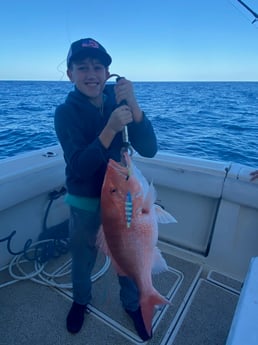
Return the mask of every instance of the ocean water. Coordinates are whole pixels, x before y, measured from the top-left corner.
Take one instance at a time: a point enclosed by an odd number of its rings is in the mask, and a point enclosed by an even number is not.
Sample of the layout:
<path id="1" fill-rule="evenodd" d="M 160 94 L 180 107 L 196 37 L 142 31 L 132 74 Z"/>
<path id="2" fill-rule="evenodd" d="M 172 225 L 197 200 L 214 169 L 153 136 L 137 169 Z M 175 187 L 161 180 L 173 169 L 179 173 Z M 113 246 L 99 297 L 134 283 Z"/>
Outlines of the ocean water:
<path id="1" fill-rule="evenodd" d="M 258 167 L 258 82 L 135 82 L 134 87 L 139 103 L 153 123 L 158 138 L 159 150 L 174 154 L 220 161 L 232 161 L 254 167 Z M 0 81 L 0 159 L 18 155 L 25 152 L 50 146 L 57 143 L 53 122 L 55 107 L 64 101 L 67 93 L 74 88 L 70 82 L 58 81 Z"/>

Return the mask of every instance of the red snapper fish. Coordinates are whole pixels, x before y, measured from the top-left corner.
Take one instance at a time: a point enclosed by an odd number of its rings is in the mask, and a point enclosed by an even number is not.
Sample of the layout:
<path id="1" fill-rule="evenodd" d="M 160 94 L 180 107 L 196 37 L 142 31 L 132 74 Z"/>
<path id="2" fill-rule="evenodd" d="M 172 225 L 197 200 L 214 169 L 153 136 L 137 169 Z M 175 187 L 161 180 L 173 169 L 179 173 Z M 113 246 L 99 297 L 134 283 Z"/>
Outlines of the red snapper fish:
<path id="1" fill-rule="evenodd" d="M 101 194 L 102 222 L 102 228 L 99 233 L 98 242 L 100 247 L 111 259 L 113 265 L 119 275 L 124 275 L 133 279 L 139 289 L 140 295 L 140 306 L 146 330 L 151 336 L 152 322 L 155 306 L 158 305 L 169 304 L 169 301 L 165 298 L 153 287 L 152 280 L 152 273 L 158 273 L 167 270 L 167 265 L 159 250 L 156 245 L 158 238 L 158 222 L 165 223 L 176 222 L 175 218 L 159 206 L 155 204 L 156 194 L 153 184 L 149 184 L 142 174 L 136 167 L 127 153 L 125 153 L 126 167 L 110 158 L 107 168 Z"/>

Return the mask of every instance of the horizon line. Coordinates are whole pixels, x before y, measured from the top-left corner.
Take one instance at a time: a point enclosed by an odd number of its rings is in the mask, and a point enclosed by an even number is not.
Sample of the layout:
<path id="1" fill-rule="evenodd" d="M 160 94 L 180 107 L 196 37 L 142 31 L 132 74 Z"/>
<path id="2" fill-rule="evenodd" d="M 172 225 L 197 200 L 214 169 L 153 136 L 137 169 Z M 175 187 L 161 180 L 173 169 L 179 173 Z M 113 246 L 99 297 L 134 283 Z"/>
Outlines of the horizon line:
<path id="1" fill-rule="evenodd" d="M 182 83 L 186 82 L 187 83 L 209 82 L 213 83 L 222 82 L 228 82 L 232 83 L 237 82 L 254 82 L 254 83 L 258 82 L 258 80 L 131 80 L 132 82 L 137 83 L 174 83 L 172 82 L 178 83 L 182 82 Z M 57 80 L 49 79 L 51 80 L 43 79 L 0 79 L 0 82 L 64 82 L 73 84 L 68 80 Z"/>

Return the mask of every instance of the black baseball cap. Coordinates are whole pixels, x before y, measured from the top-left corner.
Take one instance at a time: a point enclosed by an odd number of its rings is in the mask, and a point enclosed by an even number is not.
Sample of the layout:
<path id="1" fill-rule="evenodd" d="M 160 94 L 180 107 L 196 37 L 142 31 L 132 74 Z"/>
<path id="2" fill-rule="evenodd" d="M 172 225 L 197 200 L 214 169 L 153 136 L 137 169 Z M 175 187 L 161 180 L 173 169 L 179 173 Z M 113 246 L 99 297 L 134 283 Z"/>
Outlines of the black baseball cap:
<path id="1" fill-rule="evenodd" d="M 72 43 L 69 50 L 67 58 L 67 67 L 69 68 L 71 62 L 77 59 L 87 57 L 94 57 L 99 59 L 103 64 L 106 67 L 110 65 L 112 61 L 112 59 L 105 49 L 100 43 L 95 40 L 91 38 L 86 38 L 78 40 Z"/>

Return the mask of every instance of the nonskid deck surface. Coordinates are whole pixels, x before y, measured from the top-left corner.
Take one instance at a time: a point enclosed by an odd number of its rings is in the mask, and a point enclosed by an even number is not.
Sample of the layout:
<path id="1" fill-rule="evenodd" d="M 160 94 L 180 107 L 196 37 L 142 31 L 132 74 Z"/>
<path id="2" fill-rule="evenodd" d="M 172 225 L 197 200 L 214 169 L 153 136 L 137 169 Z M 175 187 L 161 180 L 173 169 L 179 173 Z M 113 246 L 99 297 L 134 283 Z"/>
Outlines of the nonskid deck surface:
<path id="1" fill-rule="evenodd" d="M 29 280 L 18 282 L 0 289 L 0 345 L 21 345 L 25 344 L 50 345 L 90 344 L 103 345 L 127 345 L 143 343 L 135 332 L 131 321 L 123 310 L 119 298 L 119 287 L 115 272 L 110 266 L 105 273 L 93 283 L 93 297 L 90 312 L 86 317 L 82 330 L 77 335 L 72 335 L 67 332 L 65 326 L 65 319 L 71 305 L 71 289 L 55 288 L 41 285 Z M 170 270 L 153 277 L 154 286 L 171 301 L 171 305 L 166 306 L 156 311 L 153 321 L 154 336 L 147 344 L 200 345 L 224 345 L 226 341 L 241 287 L 240 283 L 213 271 L 207 272 L 199 265 L 172 255 L 164 254 Z M 55 271 L 67 258 L 62 257 L 49 262 L 45 270 Z M 94 274 L 100 271 L 105 262 L 105 258 L 99 255 Z M 0 284 L 10 279 L 7 271 L 1 271 Z M 69 275 L 59 280 L 69 282 Z"/>

